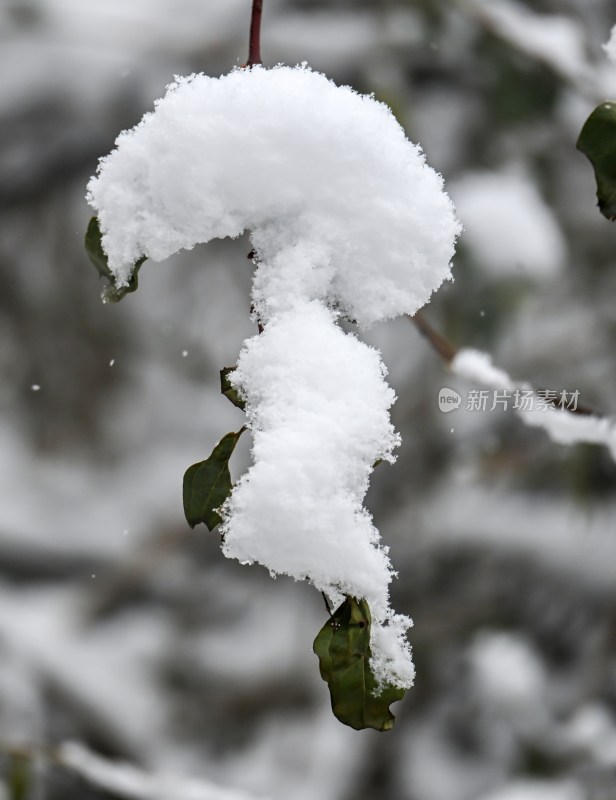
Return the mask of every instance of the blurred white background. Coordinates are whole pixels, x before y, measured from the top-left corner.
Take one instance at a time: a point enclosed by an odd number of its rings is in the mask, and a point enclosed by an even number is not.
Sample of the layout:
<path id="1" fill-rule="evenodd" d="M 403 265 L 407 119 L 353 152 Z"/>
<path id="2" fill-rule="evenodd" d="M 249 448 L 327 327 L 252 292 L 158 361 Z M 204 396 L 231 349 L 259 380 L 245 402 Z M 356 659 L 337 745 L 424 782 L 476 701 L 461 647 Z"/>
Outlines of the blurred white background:
<path id="1" fill-rule="evenodd" d="M 220 555 L 218 534 L 186 527 L 180 487 L 185 467 L 206 457 L 220 436 L 241 426 L 242 414 L 219 394 L 218 370 L 234 364 L 244 338 L 255 331 L 250 319 L 248 240 L 217 242 L 142 269 L 139 290 L 116 306 L 100 304 L 101 284 L 82 247 L 90 214 L 84 199 L 86 181 L 121 129 L 135 125 L 176 74 L 223 73 L 246 61 L 250 0 L 1 0 L 0 5 L 0 506 L 0 798 L 55 800 L 142 796 L 100 789 L 46 759 L 22 762 L 8 751 L 76 740 L 105 758 L 127 760 L 146 772 L 206 781 L 264 798 L 434 800 L 609 800 L 616 796 L 616 563 L 615 464 L 600 446 L 559 446 L 506 411 L 439 413 L 436 397 L 444 385 L 466 396 L 472 387 L 450 374 L 407 319 L 377 326 L 364 337 L 380 348 L 398 397 L 392 418 L 404 438 L 397 464 L 378 468 L 367 500 L 400 576 L 394 587 L 394 606 L 415 618 L 416 685 L 393 710 L 399 718 L 392 733 L 354 732 L 336 722 L 311 646 L 326 617 L 322 599 L 312 588 L 228 561 Z M 455 345 L 484 348 L 512 375 L 546 389 L 580 391 L 581 403 L 605 414 L 614 413 L 616 321 L 615 229 L 598 214 L 591 166 L 574 147 L 582 123 L 595 104 L 616 94 L 616 70 L 600 49 L 616 19 L 610 0 L 380 0 L 264 0 L 262 51 L 265 65 L 302 61 L 386 102 L 444 177 L 465 227 L 455 264 L 455 282 L 442 288 L 424 313 Z M 249 462 L 248 440 L 231 464 L 237 477 Z M 183 796 L 171 781 L 163 797 L 174 800 Z"/>

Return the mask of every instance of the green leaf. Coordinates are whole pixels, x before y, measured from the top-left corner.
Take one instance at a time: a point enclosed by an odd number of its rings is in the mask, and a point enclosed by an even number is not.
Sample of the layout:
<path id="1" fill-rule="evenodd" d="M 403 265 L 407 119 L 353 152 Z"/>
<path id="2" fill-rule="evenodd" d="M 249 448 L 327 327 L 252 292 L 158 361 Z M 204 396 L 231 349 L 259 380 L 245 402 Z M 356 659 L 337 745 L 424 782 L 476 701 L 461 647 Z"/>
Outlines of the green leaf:
<path id="1" fill-rule="evenodd" d="M 85 247 L 88 255 L 100 275 L 109 281 L 109 285 L 105 288 L 104 295 L 105 302 L 118 302 L 127 294 L 135 291 L 138 287 L 138 274 L 140 267 L 148 259 L 144 256 L 135 263 L 127 286 L 116 287 L 114 275 L 109 268 L 107 256 L 102 245 L 102 237 L 98 217 L 92 217 L 88 226 L 85 238 Z"/>
<path id="2" fill-rule="evenodd" d="M 188 468 L 184 476 L 183 485 L 183 501 L 185 517 L 192 529 L 199 523 L 205 523 L 211 532 L 221 522 L 221 518 L 217 511 L 231 493 L 232 485 L 229 467 L 229 460 L 241 435 L 246 427 L 242 427 L 239 432 L 232 432 L 223 437 L 206 460 L 195 464 Z"/>
<path id="3" fill-rule="evenodd" d="M 328 683 L 333 713 L 339 721 L 357 730 L 373 728 L 382 732 L 393 728 L 395 718 L 389 707 L 392 702 L 402 699 L 406 691 L 387 683 L 376 696 L 377 682 L 370 667 L 371 650 L 370 645 L 371 613 L 367 602 L 348 596 L 325 624 L 315 639 L 313 649 L 318 658 L 321 677 Z"/>
<path id="4" fill-rule="evenodd" d="M 596 108 L 591 114 L 584 125 L 577 142 L 577 147 L 591 162 L 594 169 L 597 186 L 598 203 L 601 214 L 612 222 L 616 219 L 616 102 L 605 102 Z"/>
<path id="5" fill-rule="evenodd" d="M 26 800 L 29 795 L 31 784 L 31 769 L 30 760 L 24 756 L 14 755 L 10 759 L 8 782 L 10 794 L 10 800 Z"/>
<path id="6" fill-rule="evenodd" d="M 229 376 L 235 369 L 235 367 L 224 367 L 220 372 L 221 393 L 230 400 L 231 403 L 242 410 L 245 410 L 245 402 L 230 381 Z"/>

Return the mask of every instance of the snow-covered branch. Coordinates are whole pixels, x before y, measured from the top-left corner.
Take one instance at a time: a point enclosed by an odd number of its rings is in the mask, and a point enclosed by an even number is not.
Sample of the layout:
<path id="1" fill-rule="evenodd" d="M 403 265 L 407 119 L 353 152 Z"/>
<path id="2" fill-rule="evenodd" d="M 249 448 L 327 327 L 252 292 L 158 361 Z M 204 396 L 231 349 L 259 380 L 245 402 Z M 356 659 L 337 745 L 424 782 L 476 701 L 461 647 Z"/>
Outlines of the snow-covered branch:
<path id="1" fill-rule="evenodd" d="M 523 395 L 524 402 L 520 402 L 514 411 L 527 426 L 543 428 L 554 442 L 561 444 L 590 443 L 606 446 L 616 461 L 616 421 L 596 415 L 577 405 L 559 407 L 557 396 L 551 401 L 535 391 L 528 383 L 515 381 L 503 370 L 494 365 L 490 355 L 474 349 L 457 349 L 431 326 L 423 314 L 418 313 L 412 319 L 417 328 L 453 372 L 462 378 L 488 388 Z"/>
<path id="2" fill-rule="evenodd" d="M 171 775 L 150 773 L 126 762 L 114 762 L 93 752 L 80 742 L 66 742 L 55 748 L 0 744 L 0 753 L 14 759 L 26 761 L 46 761 L 73 773 L 92 786 L 126 800 L 256 800 L 255 796 L 216 785 L 201 779 L 186 779 Z"/>
<path id="3" fill-rule="evenodd" d="M 586 56 L 587 43 L 583 34 L 583 28 L 564 15 L 541 15 L 530 10 L 524 5 L 513 0 L 455 0 L 458 6 L 492 34 L 514 49 L 532 59 L 541 63 L 562 80 L 582 95 L 594 100 L 603 100 L 601 88 L 597 81 L 594 68 Z"/>
<path id="4" fill-rule="evenodd" d="M 72 742 L 63 744 L 57 751 L 57 762 L 71 770 L 92 785 L 129 800 L 254 800 L 254 796 L 238 791 L 221 787 L 200 779 L 188 780 L 174 776 L 148 773 L 128 763 L 115 763 L 103 758 L 89 750 L 82 744 Z"/>
<path id="5" fill-rule="evenodd" d="M 516 382 L 504 371 L 494 366 L 490 356 L 480 351 L 469 349 L 459 350 L 449 366 L 454 373 L 466 379 L 493 389 L 524 394 L 523 401 L 514 411 L 527 426 L 543 428 L 553 441 L 560 444 L 590 443 L 602 445 L 608 448 L 613 459 L 616 460 L 616 424 L 613 420 L 588 413 L 577 413 L 573 410 L 548 401 L 526 383 Z"/>

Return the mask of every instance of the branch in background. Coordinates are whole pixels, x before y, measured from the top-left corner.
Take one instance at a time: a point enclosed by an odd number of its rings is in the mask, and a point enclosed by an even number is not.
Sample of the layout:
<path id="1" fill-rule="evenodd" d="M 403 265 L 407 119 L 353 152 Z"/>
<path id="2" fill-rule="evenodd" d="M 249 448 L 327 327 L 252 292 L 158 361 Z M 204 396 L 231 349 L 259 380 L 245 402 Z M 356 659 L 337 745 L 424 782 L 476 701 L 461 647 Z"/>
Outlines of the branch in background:
<path id="1" fill-rule="evenodd" d="M 457 354 L 457 349 L 439 333 L 435 330 L 419 310 L 415 315 L 409 318 L 415 325 L 424 338 L 425 338 L 436 352 L 446 363 L 449 366 Z"/>
<path id="2" fill-rule="evenodd" d="M 497 391 L 511 393 L 527 401 L 514 409 L 526 426 L 543 428 L 554 442 L 562 444 L 588 443 L 602 445 L 608 448 L 612 457 L 616 462 L 616 424 L 612 419 L 596 415 L 581 405 L 567 406 L 559 404 L 559 393 L 554 392 L 552 397 L 532 389 L 529 384 L 512 380 L 507 373 L 493 365 L 491 357 L 487 354 L 473 349 L 458 350 L 433 328 L 424 316 L 419 312 L 410 319 L 453 373 L 468 380 Z"/>
<path id="3" fill-rule="evenodd" d="M 573 21 L 559 14 L 537 14 L 524 6 L 511 2 L 494 3 L 489 0 L 453 0 L 463 13 L 473 18 L 489 33 L 524 55 L 540 63 L 579 94 L 596 102 L 603 100 L 602 89 L 596 78 L 594 66 L 586 58 L 585 51 L 590 48 Z"/>
<path id="4" fill-rule="evenodd" d="M 86 574 L 99 573 L 109 569 L 116 561 L 105 554 L 87 552 L 76 548 L 62 549 L 46 546 L 46 543 L 36 541 L 33 536 L 20 536 L 18 532 L 7 533 L 3 528 L 0 532 L 0 574 L 10 575 L 12 579 L 31 581 L 54 581 L 73 580 Z"/>
<path id="5" fill-rule="evenodd" d="M 92 590 L 92 595 L 89 601 L 84 604 L 84 622 L 91 624 L 123 607 L 138 595 L 146 590 L 159 569 L 178 553 L 185 551 L 186 542 L 190 536 L 190 531 L 173 529 L 158 532 L 138 543 L 132 552 L 119 563 L 110 565 L 101 575 L 101 579 Z"/>
<path id="6" fill-rule="evenodd" d="M 247 65 L 250 67 L 262 64 L 260 48 L 260 37 L 263 0 L 253 0 L 251 20 L 249 46 L 249 53 Z"/>
<path id="7" fill-rule="evenodd" d="M 113 762 L 94 753 L 82 744 L 74 742 L 66 742 L 55 748 L 36 746 L 12 745 L 0 743 L 0 754 L 12 760 L 16 759 L 30 763 L 43 760 L 50 764 L 72 772 L 90 785 L 125 800 L 254 800 L 253 796 L 197 779 L 189 780 L 172 776 L 150 774 L 131 764 L 119 762 Z"/>

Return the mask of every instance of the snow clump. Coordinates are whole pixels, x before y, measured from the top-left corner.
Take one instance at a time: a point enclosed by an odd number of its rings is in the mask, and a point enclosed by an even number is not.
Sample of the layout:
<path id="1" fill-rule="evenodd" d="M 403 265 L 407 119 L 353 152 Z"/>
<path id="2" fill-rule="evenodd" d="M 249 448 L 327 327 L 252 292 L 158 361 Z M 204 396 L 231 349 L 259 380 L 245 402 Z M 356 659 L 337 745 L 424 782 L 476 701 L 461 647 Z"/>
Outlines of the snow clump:
<path id="1" fill-rule="evenodd" d="M 298 295 L 337 304 L 342 312 L 365 325 L 405 313 L 414 314 L 449 275 L 458 226 L 440 176 L 427 166 L 419 148 L 409 142 L 387 106 L 304 68 L 237 70 L 218 79 L 199 74 L 179 79 L 135 128 L 119 135 L 116 149 L 100 162 L 99 173 L 88 184 L 88 199 L 98 213 L 109 265 L 119 287 L 127 285 L 134 263 L 144 255 L 156 261 L 199 243 L 250 231 L 260 264 L 255 277 L 255 298 L 261 322 L 291 306 Z"/>
<path id="2" fill-rule="evenodd" d="M 378 680 L 409 687 L 415 672 L 405 634 L 411 620 L 390 610 L 388 596 L 394 570 L 363 503 L 373 465 L 379 459 L 394 460 L 392 452 L 398 441 L 388 416 L 395 396 L 384 380 L 386 371 L 377 352 L 338 327 L 340 315 L 365 326 L 402 314 L 414 314 L 450 274 L 450 262 L 460 228 L 440 176 L 427 166 L 421 150 L 410 142 L 386 105 L 336 84 L 305 67 L 239 70 L 217 79 L 198 74 L 177 80 L 136 127 L 119 135 L 114 152 L 102 160 L 88 187 L 88 199 L 98 214 L 109 265 L 118 287 L 126 285 L 141 255 L 157 261 L 200 243 L 249 231 L 257 265 L 253 283 L 253 305 L 264 332 L 246 341 L 232 380 L 245 399 L 248 424 L 254 436 L 253 463 L 222 509 L 225 554 L 245 562 L 259 562 L 274 572 L 308 580 L 338 603 L 345 594 L 367 599 L 373 612 L 372 667 Z"/>

